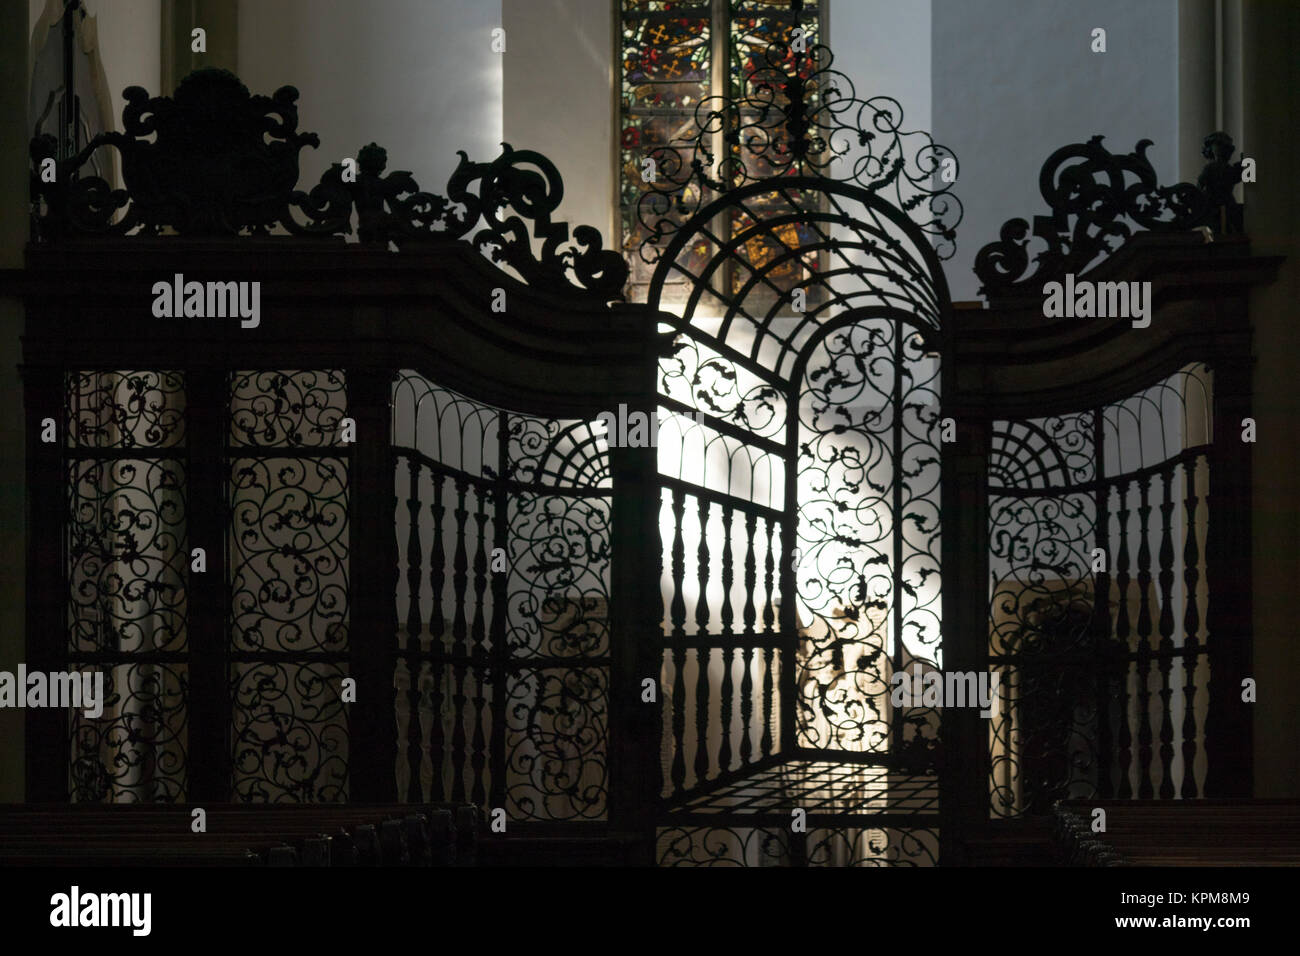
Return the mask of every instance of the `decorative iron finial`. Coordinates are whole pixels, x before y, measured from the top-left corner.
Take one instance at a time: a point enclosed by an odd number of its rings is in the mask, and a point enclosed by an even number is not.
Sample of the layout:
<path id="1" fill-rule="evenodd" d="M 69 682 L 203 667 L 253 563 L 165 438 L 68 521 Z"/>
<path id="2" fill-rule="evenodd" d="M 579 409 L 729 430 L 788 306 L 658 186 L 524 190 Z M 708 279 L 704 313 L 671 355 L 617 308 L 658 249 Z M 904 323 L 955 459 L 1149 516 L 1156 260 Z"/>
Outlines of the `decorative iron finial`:
<path id="1" fill-rule="evenodd" d="M 962 217 L 962 204 L 950 190 L 958 169 L 953 151 L 935 143 L 927 132 L 904 130 L 901 104 L 889 97 L 858 98 L 851 79 L 832 67 L 833 54 L 825 45 L 811 44 L 799 54 L 782 42 L 768 46 L 762 63 L 749 70 L 735 95 L 715 95 L 701 101 L 695 109 L 695 129 L 686 141 L 657 147 L 646 154 L 655 161 L 657 177 L 638 198 L 637 215 L 647 235 L 639 250 L 644 261 L 652 264 L 681 223 L 726 191 L 779 177 L 803 177 L 852 183 L 876 192 L 891 191 L 899 208 L 913 215 L 919 227 L 934 238 L 938 256 L 949 259 L 955 250 L 955 229 Z"/>

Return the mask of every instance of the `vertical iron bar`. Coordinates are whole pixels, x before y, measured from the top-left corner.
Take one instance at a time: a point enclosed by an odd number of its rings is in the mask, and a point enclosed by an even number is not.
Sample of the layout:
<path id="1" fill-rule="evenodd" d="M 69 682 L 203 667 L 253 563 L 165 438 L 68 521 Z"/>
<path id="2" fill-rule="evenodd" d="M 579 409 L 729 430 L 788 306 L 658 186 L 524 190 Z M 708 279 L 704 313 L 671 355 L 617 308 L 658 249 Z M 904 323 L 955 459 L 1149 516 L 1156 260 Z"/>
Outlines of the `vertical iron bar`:
<path id="1" fill-rule="evenodd" d="M 445 760 L 445 734 L 442 710 L 444 700 L 443 683 L 446 671 L 444 638 L 446 627 L 443 599 L 446 559 L 443 532 L 443 523 L 446 509 L 443 504 L 443 489 L 445 477 L 439 470 L 431 469 L 433 485 L 433 501 L 430 507 L 433 518 L 433 535 L 430 551 L 429 583 L 431 592 L 429 659 L 431 671 L 431 733 L 430 746 L 431 768 L 431 801 L 438 802 L 445 800 L 443 777 Z"/>
<path id="2" fill-rule="evenodd" d="M 1248 336 L 1243 336 L 1215 360 L 1213 388 L 1213 468 L 1210 477 L 1214 509 L 1208 516 L 1205 577 L 1208 597 L 1205 645 L 1209 664 L 1209 708 L 1204 731 L 1207 765 L 1204 795 L 1211 798 L 1245 798 L 1253 793 L 1253 704 L 1243 700 L 1243 678 L 1252 677 L 1251 509 L 1251 445 L 1241 441 L 1240 429 L 1243 418 L 1250 415 L 1252 363 Z M 1245 326 L 1245 316 L 1240 314 L 1222 317 Z"/>
<path id="3" fill-rule="evenodd" d="M 701 643 L 697 650 L 696 717 L 697 743 L 694 765 L 696 787 L 709 777 L 710 766 L 708 741 L 709 699 L 709 668 L 711 661 L 711 651 L 708 645 L 709 610 L 707 600 L 707 590 L 710 574 L 710 553 L 708 545 L 708 523 L 710 507 L 709 501 L 701 496 L 698 501 L 700 539 L 697 551 L 699 593 L 696 606 L 695 617 L 698 635 Z"/>
<path id="4" fill-rule="evenodd" d="M 1137 581 L 1139 593 L 1138 634 L 1139 719 L 1138 726 L 1139 758 L 1139 799 L 1149 799 L 1154 796 L 1151 775 L 1153 733 L 1150 716 L 1150 679 L 1152 652 L 1151 640 L 1152 624 L 1150 609 L 1151 557 L 1149 520 L 1151 509 L 1149 502 L 1150 476 L 1143 475 L 1138 480 L 1140 503 L 1138 510 L 1139 524 L 1139 542 L 1137 556 Z"/>
<path id="5" fill-rule="evenodd" d="M 718 772 L 725 773 L 730 770 L 732 757 L 731 742 L 731 714 L 733 691 L 732 667 L 735 652 L 730 643 L 733 637 L 733 612 L 731 600 L 731 590 L 733 583 L 733 552 L 731 538 L 734 509 L 729 504 L 722 507 L 723 547 L 721 580 L 723 591 L 723 602 L 721 612 L 721 631 L 723 639 L 722 655 L 723 671 L 720 689 L 721 737 L 718 755 Z"/>
<path id="6" fill-rule="evenodd" d="M 222 369 L 190 368 L 186 375 L 186 437 L 188 457 L 186 497 L 188 548 L 202 547 L 206 554 L 206 572 L 186 574 L 190 657 L 189 720 L 189 784 L 186 797 L 193 802 L 229 800 L 232 787 L 230 737 L 232 691 L 227 656 L 230 644 L 227 557 L 228 500 L 225 477 L 230 391 L 227 373 Z M 182 551 L 188 572 L 189 550 Z"/>
<path id="7" fill-rule="evenodd" d="M 487 573 L 489 562 L 488 554 L 486 498 L 488 493 L 484 487 L 475 485 L 475 512 L 474 605 L 471 629 L 474 689 L 474 721 L 471 763 L 473 774 L 471 800 L 476 806 L 483 807 L 486 801 L 484 774 L 487 760 L 484 722 L 486 701 L 484 689 L 488 677 L 489 653 L 486 645 L 487 633 L 486 613 Z"/>
<path id="8" fill-rule="evenodd" d="M 673 731 L 675 746 L 671 772 L 674 793 L 680 793 L 684 787 L 685 775 L 684 739 L 685 721 L 684 706 L 685 700 L 684 673 L 686 654 L 684 643 L 686 610 L 683 595 L 684 555 L 683 527 L 685 507 L 685 492 L 675 488 L 672 492 L 672 511 L 674 519 L 674 536 L 671 555 L 672 569 L 672 598 L 670 606 L 673 645 L 674 679 L 672 695 L 673 713 Z"/>
<path id="9" fill-rule="evenodd" d="M 466 592 L 468 580 L 468 562 L 465 537 L 466 520 L 468 516 L 465 505 L 468 482 L 464 476 L 457 474 L 455 481 L 457 502 L 454 512 L 456 524 L 456 542 L 453 560 L 453 589 L 455 605 L 452 630 L 453 638 L 452 655 L 453 659 L 454 685 L 452 701 L 455 709 L 452 739 L 453 774 L 452 791 L 454 801 L 464 801 L 467 794 L 464 777 L 466 753 L 466 733 L 464 723 L 466 698 L 464 690 L 466 675 L 467 647 Z"/>
<path id="10" fill-rule="evenodd" d="M 743 671 L 741 682 L 741 699 L 740 704 L 742 731 L 739 747 L 740 758 L 742 766 L 750 762 L 752 751 L 751 733 L 753 681 L 752 668 L 754 653 L 753 638 L 756 633 L 756 617 L 754 601 L 754 592 L 756 585 L 756 561 L 754 543 L 757 515 L 748 511 L 745 516 L 746 548 L 744 563 L 744 577 L 745 599 L 742 618 L 746 642 L 742 653 Z"/>
<path id="11" fill-rule="evenodd" d="M 410 521 L 407 545 L 407 582 L 409 594 L 407 621 L 406 660 L 409 682 L 407 701 L 409 715 L 407 733 L 407 757 L 409 776 L 406 801 L 413 804 L 422 802 L 421 767 L 422 731 L 419 705 L 422 695 L 419 687 L 422 670 L 420 643 L 422 621 L 420 597 L 422 552 L 419 531 L 420 508 L 419 487 L 422 470 L 416 459 L 412 458 L 408 460 L 409 490 L 407 505 Z"/>
<path id="12" fill-rule="evenodd" d="M 1123 672 L 1120 682 L 1119 713 L 1119 783 L 1117 795 L 1120 799 L 1130 799 L 1133 794 L 1131 781 L 1132 741 L 1129 716 L 1130 699 L 1129 690 L 1129 678 L 1132 671 L 1129 649 L 1130 632 L 1129 609 L 1130 560 L 1128 541 L 1128 523 L 1131 513 L 1128 506 L 1129 479 L 1118 484 L 1119 506 L 1117 513 L 1119 528 L 1119 552 L 1115 560 L 1118 608 L 1116 618 L 1115 633 L 1123 651 Z"/>
<path id="13" fill-rule="evenodd" d="M 490 748 L 491 804 L 493 808 L 505 807 L 506 797 L 506 714 L 508 649 L 506 645 L 507 629 L 509 571 L 509 493 L 506 482 L 509 471 L 509 414 L 504 411 L 498 411 L 498 455 L 494 488 L 494 547 L 502 549 L 507 557 L 507 571 L 493 573 L 492 583 L 493 605 L 490 631 L 492 663 L 491 680 L 492 734 Z"/>
<path id="14" fill-rule="evenodd" d="M 60 369 L 45 367 L 22 368 L 26 422 L 26 662 L 30 669 L 50 672 L 64 667 L 68 646 L 68 540 L 70 515 L 76 489 L 71 478 L 72 457 L 68 449 L 71 416 L 67 409 L 66 375 Z M 68 802 L 71 763 L 67 711 L 62 708 L 33 708 L 25 713 L 25 793 L 29 802 Z M 57 422 L 57 445 L 41 442 L 41 419 L 51 417 Z M 29 310 L 28 323 L 36 319 Z"/>
<path id="15" fill-rule="evenodd" d="M 1095 545 L 1104 555 L 1103 570 L 1097 574 L 1094 583 L 1092 634 L 1094 666 L 1096 723 L 1098 744 L 1098 794 L 1109 799 L 1114 791 L 1111 728 L 1111 683 L 1116 677 L 1109 651 L 1111 642 L 1110 569 L 1114 561 L 1109 539 L 1109 508 L 1110 486 L 1105 483 L 1106 471 L 1103 409 L 1093 410 L 1093 427 L 1092 442 L 1095 466 L 1094 477 L 1098 483 L 1094 498 L 1096 518 L 1094 539 Z"/>
<path id="16" fill-rule="evenodd" d="M 1160 508 L 1162 528 L 1158 558 L 1159 562 L 1160 610 L 1158 625 L 1161 638 L 1159 645 L 1161 686 L 1159 694 L 1161 704 L 1160 749 L 1162 776 L 1159 793 L 1161 799 L 1171 799 L 1175 792 L 1172 776 L 1173 742 L 1173 723 L 1170 704 L 1172 691 L 1170 683 L 1174 652 L 1173 634 L 1174 630 L 1173 601 L 1173 548 L 1171 520 L 1174 507 L 1172 485 L 1176 464 L 1170 463 L 1163 471 L 1163 496 Z"/>
<path id="17" fill-rule="evenodd" d="M 903 342 L 904 326 L 901 319 L 894 319 L 893 381 L 891 419 L 891 448 L 893 477 L 891 485 L 892 508 L 890 520 L 890 531 L 892 540 L 890 613 L 893 621 L 893 673 L 901 672 L 904 668 L 902 591 L 903 541 L 901 526 L 903 510 L 901 472 L 902 466 L 903 356 Z M 889 729 L 890 753 L 899 753 L 903 748 L 903 724 L 900 713 L 893 713 Z"/>
<path id="18" fill-rule="evenodd" d="M 1197 455 L 1185 464 L 1186 489 L 1185 493 L 1186 533 L 1184 552 L 1185 607 L 1184 612 L 1184 717 L 1182 727 L 1183 775 L 1179 795 L 1183 800 L 1198 797 L 1195 773 L 1195 764 L 1197 753 L 1195 707 L 1196 684 L 1195 677 L 1199 662 L 1199 627 L 1198 590 L 1200 557 L 1197 536 L 1197 513 L 1196 476 L 1201 458 Z"/>
<path id="19" fill-rule="evenodd" d="M 354 802 L 395 802 L 397 749 L 395 704 L 393 686 L 398 646 L 395 596 L 399 577 L 397 535 L 392 521 L 397 508 L 395 468 L 396 460 L 391 443 L 393 372 L 380 368 L 353 369 L 346 371 L 348 414 L 356 422 L 356 441 L 349 449 L 349 575 L 351 586 L 349 645 L 351 674 L 356 680 L 356 703 L 350 705 L 349 799 Z"/>

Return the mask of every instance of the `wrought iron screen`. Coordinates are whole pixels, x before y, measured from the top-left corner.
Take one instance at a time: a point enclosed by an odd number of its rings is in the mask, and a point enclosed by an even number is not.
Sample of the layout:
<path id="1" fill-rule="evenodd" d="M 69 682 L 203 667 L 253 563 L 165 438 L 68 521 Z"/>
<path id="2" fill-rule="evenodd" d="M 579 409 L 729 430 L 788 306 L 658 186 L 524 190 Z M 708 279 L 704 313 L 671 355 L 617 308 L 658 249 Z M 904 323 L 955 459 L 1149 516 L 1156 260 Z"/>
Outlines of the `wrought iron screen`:
<path id="1" fill-rule="evenodd" d="M 342 802 L 348 799 L 349 721 L 343 695 L 343 680 L 350 676 L 349 549 L 350 446 L 339 427 L 349 405 L 345 373 L 335 370 L 277 370 L 231 372 L 228 466 L 228 554 L 232 768 L 233 798 L 245 802 Z"/>
<path id="2" fill-rule="evenodd" d="M 189 798 L 191 738 L 197 734 L 225 742 L 224 777 L 228 798 L 245 802 L 333 802 L 347 799 L 347 723 L 339 697 L 348 653 L 348 449 L 339 444 L 338 425 L 347 401 L 342 374 L 328 371 L 245 371 L 230 373 L 210 410 L 225 413 L 225 440 L 216 465 L 226 477 L 196 499 L 191 477 L 217 469 L 195 466 L 192 429 L 197 404 L 184 374 L 168 370 L 113 370 L 68 373 L 66 407 L 68 641 L 64 658 L 71 669 L 102 668 L 108 697 L 103 713 L 94 719 L 71 710 L 70 796 L 76 802 L 175 802 Z M 195 651 L 190 634 L 190 595 L 200 575 L 223 575 L 216 591 L 225 594 L 224 643 L 205 649 L 203 674 L 226 685 L 200 717 L 192 705 Z M 230 516 L 227 540 L 198 543 L 190 534 L 190 513 L 195 507 Z"/>
<path id="3" fill-rule="evenodd" d="M 1127 399 L 1098 408 L 1045 418 L 995 422 L 989 463 L 990 607 L 989 664 L 1000 677 L 1000 713 L 990 722 L 990 815 L 997 817 L 1046 812 L 1057 799 L 1203 797 L 1206 770 L 1205 729 L 1215 642 L 1206 638 L 1207 605 L 1214 599 L 1206 569 L 1212 466 L 1212 374 L 1204 364 L 1190 366 Z"/>
<path id="4" fill-rule="evenodd" d="M 305 305 L 291 262 L 314 245 L 323 255 L 352 255 L 340 238 L 355 233 L 367 308 L 386 301 L 396 324 L 413 324 L 414 279 L 385 261 L 390 250 L 425 255 L 433 268 L 469 253 L 466 332 L 476 342 L 508 343 L 524 365 L 513 387 L 587 409 L 605 387 L 630 397 L 651 368 L 633 316 L 613 314 L 629 270 L 592 227 L 552 220 L 564 192 L 558 171 L 543 155 L 506 148 L 490 163 L 462 159 L 442 196 L 423 191 L 409 172 L 387 170 L 387 153 L 373 142 L 358 150 L 355 182 L 335 163 L 309 191 L 298 190 L 298 152 L 319 142 L 297 128 L 296 88 L 257 97 L 225 70 L 197 70 L 169 97 L 126 89 L 122 132 L 102 133 L 71 157 L 47 134 L 32 140 L 32 163 L 58 159 L 56 182 L 33 179 L 33 235 L 39 247 L 87 233 L 109 239 L 107 253 L 178 278 L 193 246 L 159 241 L 142 252 L 125 244 L 174 232 L 203 240 L 247 267 L 236 244 L 246 235 L 263 242 L 255 265 L 277 302 L 278 339 L 257 333 L 226 340 L 215 326 L 149 326 L 127 302 L 141 279 L 110 270 L 130 293 L 85 296 L 98 325 L 128 330 L 92 344 L 80 329 L 49 334 L 65 313 L 31 300 L 41 357 L 28 366 L 28 408 L 61 417 L 65 430 L 57 461 L 33 455 L 28 488 L 50 486 L 63 500 L 34 512 L 32 540 L 60 542 L 57 549 L 40 547 L 27 627 L 31 661 L 107 670 L 113 695 L 102 715 L 41 714 L 28 724 L 29 741 L 70 738 L 71 755 L 33 759 L 28 789 L 46 799 L 287 802 L 390 798 L 397 768 L 406 796 L 441 795 L 506 807 L 514 819 L 599 819 L 608 812 L 610 479 L 607 451 L 587 425 L 485 409 L 408 373 L 393 393 L 398 358 L 357 366 L 357 342 L 375 330 L 357 319 L 350 293 Z M 318 319 L 331 329 L 313 351 L 315 369 L 280 370 L 283 343 Z M 515 314 L 537 322 L 519 337 L 477 307 L 509 279 Z M 404 633 L 397 633 L 391 587 L 399 581 L 388 488 L 400 494 Z M 105 146 L 124 154 L 125 188 L 114 189 L 85 164 Z M 546 391 L 547 368 L 580 368 L 595 384 Z M 563 358 L 531 354 L 553 335 L 583 340 Z M 134 370 L 121 358 L 139 347 L 155 357 L 153 370 Z M 395 760 L 392 722 L 401 716 L 405 761 Z M 475 248 L 500 268 L 479 271 Z"/>
<path id="5" fill-rule="evenodd" d="M 66 475 L 64 541 L 67 637 L 63 649 L 66 668 L 82 673 L 101 671 L 108 699 L 97 719 L 77 709 L 69 711 L 68 793 L 73 802 L 135 802 L 184 800 L 189 786 L 188 719 L 190 646 L 187 618 L 190 555 L 187 537 L 187 444 L 184 376 L 172 370 L 73 371 L 65 375 L 64 471 Z"/>
<path id="6" fill-rule="evenodd" d="M 393 437 L 396 460 L 396 529 L 403 558 L 397 599 L 401 649 L 395 680 L 399 737 L 398 786 L 408 800 L 469 800 L 485 808 L 504 807 L 510 820 L 555 821 L 598 820 L 607 817 L 610 659 L 609 589 L 611 481 L 606 440 L 587 422 L 538 418 L 483 405 L 405 370 L 394 387 Z"/>

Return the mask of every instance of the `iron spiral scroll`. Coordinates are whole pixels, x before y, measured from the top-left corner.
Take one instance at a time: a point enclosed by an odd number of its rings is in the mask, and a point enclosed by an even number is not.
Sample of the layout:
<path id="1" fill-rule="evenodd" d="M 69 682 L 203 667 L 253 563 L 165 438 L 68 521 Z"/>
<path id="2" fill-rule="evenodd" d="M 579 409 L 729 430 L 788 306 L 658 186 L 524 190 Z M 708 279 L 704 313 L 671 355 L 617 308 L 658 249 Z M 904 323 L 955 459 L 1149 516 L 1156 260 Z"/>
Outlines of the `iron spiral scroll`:
<path id="1" fill-rule="evenodd" d="M 654 161 L 654 174 L 637 200 L 637 220 L 646 233 L 638 251 L 644 262 L 656 263 L 666 242 L 715 198 L 746 186 L 787 177 L 803 177 L 857 185 L 871 193 L 886 193 L 930 237 L 941 260 L 955 253 L 955 237 L 964 207 L 951 189 L 959 169 L 953 151 L 935 142 L 927 131 L 905 131 L 902 106 L 890 96 L 859 97 L 849 77 L 833 67 L 834 56 L 827 46 L 813 43 L 801 51 L 779 41 L 768 46 L 763 62 L 737 82 L 734 92 L 702 98 L 694 112 L 694 128 L 677 141 L 649 149 L 645 157 Z"/>
<path id="2" fill-rule="evenodd" d="M 1058 148 L 1045 160 L 1040 172 L 1038 189 L 1052 212 L 1034 217 L 1033 225 L 1021 218 L 1011 218 L 1002 224 L 998 241 L 987 244 L 977 254 L 973 269 L 981 281 L 981 293 L 993 298 L 1036 294 L 1046 281 L 1059 281 L 1068 273 L 1081 273 L 1114 251 L 1137 231 L 1176 232 L 1203 228 L 1224 235 L 1244 232 L 1243 208 L 1233 195 L 1233 187 L 1242 180 L 1243 162 L 1229 162 L 1235 150 L 1232 138 L 1222 131 L 1205 136 L 1202 155 L 1208 161 L 1196 183 L 1182 182 L 1162 187 L 1145 151 L 1154 144 L 1148 139 L 1139 140 L 1130 154 L 1113 154 L 1102 145 L 1103 135 Z"/>

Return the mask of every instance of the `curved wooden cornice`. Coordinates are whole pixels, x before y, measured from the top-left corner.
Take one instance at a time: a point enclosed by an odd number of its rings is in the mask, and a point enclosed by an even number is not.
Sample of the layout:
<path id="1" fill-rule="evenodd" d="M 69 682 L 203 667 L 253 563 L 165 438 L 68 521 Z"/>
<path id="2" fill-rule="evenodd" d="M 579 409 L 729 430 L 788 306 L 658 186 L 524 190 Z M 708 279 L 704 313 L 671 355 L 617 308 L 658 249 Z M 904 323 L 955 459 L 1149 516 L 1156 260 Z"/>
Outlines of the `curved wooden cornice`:
<path id="1" fill-rule="evenodd" d="M 22 294 L 26 303 L 25 366 L 76 368 L 409 368 L 480 401 L 550 415 L 589 415 L 653 392 L 654 357 L 662 346 L 656 331 L 659 313 L 638 304 L 605 305 L 595 299 L 536 290 L 499 270 L 467 243 L 449 240 L 400 254 L 334 241 L 285 237 L 192 240 L 179 237 L 72 240 L 28 246 L 26 271 L 11 270 L 0 279 L 0 289 Z M 180 272 L 189 281 L 261 281 L 261 319 L 257 328 L 241 328 L 238 318 L 156 318 L 152 313 L 152 286 Z M 494 291 L 504 290 L 505 311 L 493 311 Z"/>
<path id="2" fill-rule="evenodd" d="M 1016 300 L 1003 300 L 990 309 L 957 308 L 944 369 L 951 369 L 944 393 L 945 412 L 957 417 L 990 418 L 1034 416 L 1075 410 L 1081 393 L 1099 402 L 1118 400 L 1190 361 L 1249 360 L 1251 331 L 1246 305 L 1249 288 L 1273 281 L 1283 257 L 1251 255 L 1247 236 L 1231 236 L 1208 242 L 1201 233 L 1138 233 L 1097 267 L 1077 278 L 1093 281 L 1150 281 L 1153 303 L 1150 326 L 1135 329 L 1129 318 L 1044 318 L 1042 293 Z"/>

